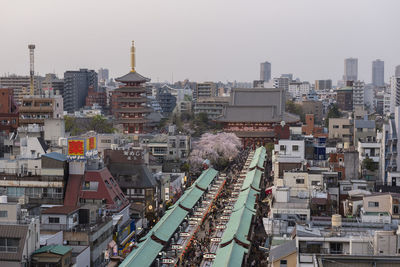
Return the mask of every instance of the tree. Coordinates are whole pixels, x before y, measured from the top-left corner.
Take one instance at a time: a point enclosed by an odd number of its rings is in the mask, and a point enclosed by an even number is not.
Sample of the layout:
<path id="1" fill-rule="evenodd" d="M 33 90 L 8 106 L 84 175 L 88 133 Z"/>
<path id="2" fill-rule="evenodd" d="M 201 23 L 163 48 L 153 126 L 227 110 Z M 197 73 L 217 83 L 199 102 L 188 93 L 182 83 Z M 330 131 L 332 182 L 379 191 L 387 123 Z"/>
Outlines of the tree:
<path id="1" fill-rule="evenodd" d="M 375 162 L 370 158 L 368 156 L 363 160 L 362 164 L 363 168 L 369 171 L 373 172 L 377 169 L 376 166 Z"/>
<path id="2" fill-rule="evenodd" d="M 290 113 L 298 115 L 303 122 L 305 121 L 305 116 L 302 105 L 296 103 L 291 100 L 288 100 L 286 103 L 286 111 Z"/>
<path id="3" fill-rule="evenodd" d="M 336 104 L 331 104 L 329 107 L 328 113 L 327 114 L 326 123 L 326 127 L 329 127 L 329 119 L 332 118 L 340 118 L 342 115 L 338 108 Z"/>
<path id="4" fill-rule="evenodd" d="M 208 159 L 215 168 L 220 169 L 224 168 L 228 163 L 231 160 L 238 155 L 241 144 L 240 140 L 235 134 L 231 133 L 227 133 L 223 132 L 223 133 L 214 134 L 206 133 L 201 136 L 200 140 L 194 143 L 194 148 L 189 158 L 190 167 L 193 172 L 199 171 L 204 160 Z"/>
<path id="5" fill-rule="evenodd" d="M 94 131 L 98 133 L 112 133 L 116 130 L 113 127 L 112 122 L 110 122 L 104 117 L 100 115 L 97 115 L 93 117 L 88 119 L 84 118 L 85 119 L 71 117 L 67 116 L 64 117 L 65 123 L 65 127 L 66 131 L 71 133 L 70 134 L 73 136 L 82 134 L 89 131 Z"/>
<path id="6" fill-rule="evenodd" d="M 98 133 L 112 133 L 116 130 L 112 127 L 112 123 L 107 121 L 108 120 L 104 117 L 100 115 L 95 115 L 97 116 L 92 117 L 89 123 L 88 128 L 89 126 L 88 130 L 92 130 Z"/>

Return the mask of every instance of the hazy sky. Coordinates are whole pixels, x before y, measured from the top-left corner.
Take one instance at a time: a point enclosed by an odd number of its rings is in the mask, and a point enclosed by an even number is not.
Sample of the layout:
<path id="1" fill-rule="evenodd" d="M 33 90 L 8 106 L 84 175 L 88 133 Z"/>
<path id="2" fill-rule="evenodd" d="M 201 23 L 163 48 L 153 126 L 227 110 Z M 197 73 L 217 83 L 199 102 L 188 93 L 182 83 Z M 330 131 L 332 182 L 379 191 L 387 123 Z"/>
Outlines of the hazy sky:
<path id="1" fill-rule="evenodd" d="M 272 76 L 276 77 L 283 73 L 292 73 L 303 80 L 310 80 L 330 78 L 335 82 L 343 76 L 344 57 L 355 57 L 359 58 L 359 79 L 371 82 L 371 62 L 378 58 L 385 60 L 385 81 L 394 73 L 394 67 L 400 64 L 400 0 L 394 0 L 235 0 L 109 0 L 0 0 L 0 74 L 8 73 L 29 74 L 29 56 L 27 46 L 30 42 L 36 44 L 35 57 L 35 68 L 41 75 L 54 71 L 62 76 L 65 70 L 84 68 L 97 69 L 101 67 L 109 68 L 112 77 L 117 77 L 129 72 L 129 52 L 131 40 L 136 40 L 137 71 L 155 81 L 172 80 L 172 73 L 175 81 L 186 78 L 197 81 L 213 80 L 218 81 L 251 81 L 259 78 L 259 62 L 266 61 L 272 62 Z"/>

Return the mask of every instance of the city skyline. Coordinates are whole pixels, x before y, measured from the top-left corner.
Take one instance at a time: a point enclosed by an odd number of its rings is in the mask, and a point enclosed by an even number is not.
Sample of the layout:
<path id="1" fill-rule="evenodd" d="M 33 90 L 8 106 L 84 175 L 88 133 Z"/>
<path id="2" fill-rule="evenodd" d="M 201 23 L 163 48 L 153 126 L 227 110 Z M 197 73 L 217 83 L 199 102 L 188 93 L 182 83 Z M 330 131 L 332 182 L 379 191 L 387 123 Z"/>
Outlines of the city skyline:
<path id="1" fill-rule="evenodd" d="M 72 4 L 43 1 L 32 3 L 28 1 L 17 2 L 7 1 L 0 22 L 4 40 L 2 44 L 0 74 L 29 74 L 29 57 L 27 46 L 30 42 L 36 44 L 35 70 L 41 75 L 55 71 L 60 77 L 64 71 L 82 68 L 97 69 L 104 67 L 110 69 L 110 77 L 119 77 L 129 69 L 129 59 L 126 55 L 129 50 L 130 41 L 135 40 L 137 44 L 137 68 L 154 82 L 188 79 L 198 81 L 251 81 L 259 78 L 259 63 L 267 60 L 273 65 L 271 77 L 278 77 L 283 73 L 292 73 L 303 80 L 332 79 L 334 83 L 343 77 L 343 59 L 350 57 L 359 58 L 359 79 L 371 83 L 371 62 L 377 58 L 385 60 L 385 83 L 394 74 L 394 67 L 400 64 L 400 56 L 396 53 L 400 41 L 392 34 L 400 21 L 395 12 L 400 6 L 399 1 L 382 1 L 378 3 L 371 1 L 337 1 L 330 3 L 309 0 L 276 2 L 255 1 L 250 12 L 242 12 L 248 7 L 248 3 L 207 1 L 200 3 L 179 3 L 179 11 L 174 10 L 176 5 L 159 1 L 153 4 L 123 1 L 113 6 L 100 1 L 96 2 L 94 15 L 88 15 L 86 10 L 92 7 L 92 2 L 80 3 L 82 7 L 77 11 Z M 378 12 L 385 15 L 378 21 L 369 19 Z M 353 12 L 363 10 L 357 14 L 357 20 L 352 19 Z M 199 38 L 207 35 L 213 42 Z M 61 7 L 65 12 L 54 12 Z M 114 19 L 103 19 L 118 14 Z M 293 39 L 298 41 L 293 50 Z M 329 14 L 319 11 L 329 9 Z M 374 38 L 369 37 L 371 32 L 375 33 Z M 337 20 L 338 12 L 341 19 Z M 28 21 L 31 26 L 26 28 Z M 346 4 L 346 10 L 341 3 Z"/>

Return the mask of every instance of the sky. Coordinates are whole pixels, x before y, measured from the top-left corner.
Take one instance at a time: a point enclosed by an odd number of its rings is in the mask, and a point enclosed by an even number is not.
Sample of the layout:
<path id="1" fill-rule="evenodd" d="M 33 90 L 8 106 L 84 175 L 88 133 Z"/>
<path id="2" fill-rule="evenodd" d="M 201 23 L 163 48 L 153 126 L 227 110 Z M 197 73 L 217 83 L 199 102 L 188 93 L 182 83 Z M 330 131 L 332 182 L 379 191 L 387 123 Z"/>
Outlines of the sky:
<path id="1" fill-rule="evenodd" d="M 1 0 L 0 25 L 0 75 L 15 73 L 29 75 L 29 57 L 28 44 L 35 43 L 35 71 L 42 75 L 53 72 L 62 77 L 64 71 L 85 68 L 94 69 L 109 68 L 111 77 L 120 77 L 130 71 L 130 40 L 136 40 L 136 71 L 156 82 L 189 79 L 195 81 L 251 81 L 259 79 L 260 62 L 269 61 L 272 65 L 272 76 L 277 77 L 284 73 L 291 73 L 302 80 L 331 79 L 335 82 L 342 78 L 345 57 L 358 57 L 359 79 L 371 82 L 372 61 L 378 58 L 385 61 L 385 80 L 392 76 L 396 65 L 400 65 L 399 0 L 214 0 L 83 0 Z"/>

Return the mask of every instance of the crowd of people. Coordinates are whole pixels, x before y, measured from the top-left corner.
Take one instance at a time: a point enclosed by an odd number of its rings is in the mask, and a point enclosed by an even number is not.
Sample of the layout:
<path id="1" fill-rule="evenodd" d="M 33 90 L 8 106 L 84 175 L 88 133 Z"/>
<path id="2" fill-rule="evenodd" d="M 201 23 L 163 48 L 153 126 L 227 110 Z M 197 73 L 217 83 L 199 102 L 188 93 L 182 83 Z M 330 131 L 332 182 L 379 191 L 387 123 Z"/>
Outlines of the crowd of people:
<path id="1" fill-rule="evenodd" d="M 211 238 L 216 236 L 218 230 L 217 225 L 221 223 L 220 218 L 223 214 L 223 210 L 227 204 L 233 190 L 233 182 L 238 178 L 251 149 L 242 149 L 239 153 L 230 163 L 224 172 L 227 174 L 226 182 L 224 188 L 214 202 L 212 207 L 204 220 L 195 236 L 191 245 L 186 252 L 181 266 L 199 266 L 203 260 L 204 254 L 209 253 L 212 245 Z"/>

